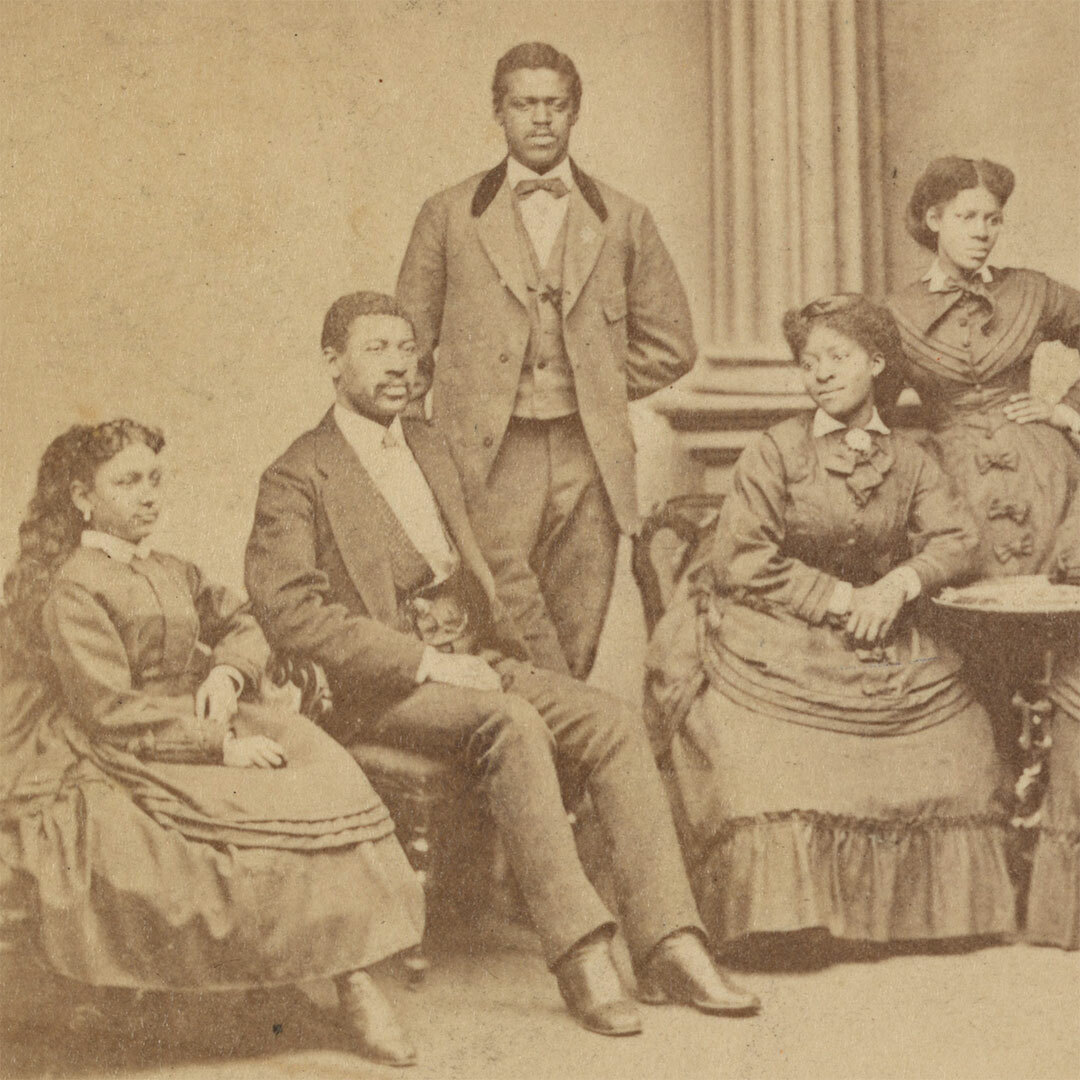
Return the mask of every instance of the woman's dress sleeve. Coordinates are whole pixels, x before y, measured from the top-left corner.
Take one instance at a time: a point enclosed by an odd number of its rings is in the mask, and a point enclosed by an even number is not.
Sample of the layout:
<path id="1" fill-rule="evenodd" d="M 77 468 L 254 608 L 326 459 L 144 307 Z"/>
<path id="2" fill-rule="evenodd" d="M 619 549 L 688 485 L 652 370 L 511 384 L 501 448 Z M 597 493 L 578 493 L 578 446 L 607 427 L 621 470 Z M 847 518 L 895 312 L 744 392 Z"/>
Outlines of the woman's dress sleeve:
<path id="1" fill-rule="evenodd" d="M 188 579 L 200 626 L 200 640 L 212 650 L 213 665 L 223 665 L 233 668 L 241 674 L 248 687 L 257 688 L 269 660 L 270 649 L 262 630 L 240 595 L 227 587 L 209 583 L 195 565 L 188 564 Z"/>
<path id="2" fill-rule="evenodd" d="M 726 499 L 717 524 L 713 560 L 713 570 L 722 591 L 741 597 L 752 604 L 755 599 L 765 604 L 783 608 L 814 626 L 825 620 L 834 591 L 841 579 L 784 553 L 785 525 L 783 509 L 785 501 L 785 479 L 783 462 L 777 444 L 767 433 L 745 448 L 734 469 L 731 494 Z"/>
<path id="3" fill-rule="evenodd" d="M 921 451 L 922 461 L 914 489 L 908 523 L 909 548 L 914 553 L 900 565 L 909 566 L 918 574 L 924 595 L 936 592 L 943 586 L 973 573 L 978 542 L 977 528 L 970 513 L 932 457 Z"/>
<path id="4" fill-rule="evenodd" d="M 106 611 L 89 590 L 74 581 L 57 580 L 42 612 L 43 624 L 50 643 L 52 657 L 71 711 L 95 740 L 115 745 L 146 759 L 196 763 L 221 761 L 226 725 L 196 717 L 192 695 L 160 695 L 145 692 L 134 687 L 129 660 L 122 638 Z"/>
<path id="5" fill-rule="evenodd" d="M 1046 299 L 1044 309 L 1042 331 L 1046 340 L 1059 341 L 1071 349 L 1080 349 L 1080 292 L 1048 277 Z M 1061 402 L 1080 413 L 1080 378 L 1063 395 Z"/>

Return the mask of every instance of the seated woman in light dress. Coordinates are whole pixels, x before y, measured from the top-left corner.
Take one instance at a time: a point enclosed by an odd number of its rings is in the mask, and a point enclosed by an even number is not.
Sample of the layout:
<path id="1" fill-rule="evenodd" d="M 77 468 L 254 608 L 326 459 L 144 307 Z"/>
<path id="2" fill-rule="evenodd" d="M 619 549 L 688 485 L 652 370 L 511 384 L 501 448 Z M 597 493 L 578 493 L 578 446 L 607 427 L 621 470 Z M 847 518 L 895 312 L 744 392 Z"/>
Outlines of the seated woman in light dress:
<path id="1" fill-rule="evenodd" d="M 38 900 L 41 943 L 49 963 L 63 976 L 92 985 L 165 990 L 222 990 L 336 978 L 342 1026 L 360 1054 L 394 1064 L 408 1064 L 415 1056 L 389 1005 L 365 968 L 419 942 L 423 919 L 422 893 L 395 837 L 388 812 L 348 753 L 300 714 L 258 703 L 268 646 L 238 596 L 209 582 L 194 565 L 148 546 L 163 498 L 160 433 L 124 419 L 67 430 L 44 451 L 33 501 L 20 530 L 20 555 L 5 581 L 2 683 L 3 769 L 0 773 L 0 861 L 32 881 Z"/>
<path id="2" fill-rule="evenodd" d="M 785 316 L 783 329 L 817 410 L 783 421 L 755 439 L 741 455 L 711 540 L 690 575 L 696 595 L 667 613 L 652 642 L 647 679 L 660 729 L 657 733 L 699 907 L 711 936 L 726 943 L 760 934 L 823 930 L 840 939 L 881 942 L 1001 935 L 1014 929 L 1014 901 L 1005 859 L 1006 820 L 1000 800 L 1000 771 L 988 718 L 957 677 L 959 661 L 935 642 L 921 615 L 926 596 L 971 572 L 976 543 L 973 522 L 932 459 L 911 437 L 891 430 L 880 412 L 895 402 L 899 336 L 888 311 L 855 294 L 815 301 Z"/>

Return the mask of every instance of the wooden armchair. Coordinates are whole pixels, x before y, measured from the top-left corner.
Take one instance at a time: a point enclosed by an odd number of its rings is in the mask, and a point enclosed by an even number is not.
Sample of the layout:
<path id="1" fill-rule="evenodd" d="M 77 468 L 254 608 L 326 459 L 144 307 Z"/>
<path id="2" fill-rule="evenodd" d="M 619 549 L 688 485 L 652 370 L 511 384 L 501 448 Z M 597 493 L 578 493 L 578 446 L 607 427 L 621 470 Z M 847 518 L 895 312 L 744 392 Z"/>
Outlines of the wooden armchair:
<path id="1" fill-rule="evenodd" d="M 492 863 L 497 863 L 495 833 L 481 793 L 466 770 L 455 762 L 404 749 L 362 742 L 347 747 L 389 809 L 400 842 L 423 887 L 431 909 L 433 900 L 464 909 L 490 883 Z M 324 672 L 316 663 L 278 656 L 270 666 L 271 682 L 280 687 L 292 683 L 300 692 L 299 711 L 317 723 L 326 720 L 333 708 L 332 694 Z M 408 980 L 415 985 L 422 981 L 430 964 L 420 946 L 404 955 L 403 960 Z"/>
<path id="2" fill-rule="evenodd" d="M 651 636 L 659 619 L 678 592 L 685 572 L 715 523 L 724 500 L 724 495 L 710 493 L 680 495 L 656 505 L 646 519 L 638 535 L 634 537 L 631 558 L 632 573 L 642 598 L 647 630 Z"/>

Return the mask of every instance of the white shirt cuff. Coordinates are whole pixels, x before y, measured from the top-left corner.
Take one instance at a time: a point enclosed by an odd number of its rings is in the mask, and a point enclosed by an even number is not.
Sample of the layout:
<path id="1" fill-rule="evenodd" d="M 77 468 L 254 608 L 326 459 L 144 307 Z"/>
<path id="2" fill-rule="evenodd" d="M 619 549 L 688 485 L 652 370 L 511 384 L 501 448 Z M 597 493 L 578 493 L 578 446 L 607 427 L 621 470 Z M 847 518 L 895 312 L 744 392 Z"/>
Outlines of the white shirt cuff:
<path id="1" fill-rule="evenodd" d="M 1059 416 L 1064 418 L 1066 422 L 1067 430 L 1074 434 L 1080 434 L 1080 413 L 1064 402 L 1059 402 L 1054 406 Z"/>
<path id="2" fill-rule="evenodd" d="M 853 592 L 853 587 L 849 582 L 839 581 L 834 588 L 832 595 L 829 601 L 827 610 L 830 614 L 845 615 L 850 609 Z"/>
<path id="3" fill-rule="evenodd" d="M 418 686 L 429 680 L 433 664 L 437 664 L 439 656 L 439 652 L 430 646 L 425 646 L 421 660 L 415 675 L 415 682 Z"/>
<path id="4" fill-rule="evenodd" d="M 913 567 L 904 564 L 890 573 L 902 583 L 905 593 L 905 602 L 910 602 L 919 596 L 922 590 L 921 579 Z"/>
<path id="5" fill-rule="evenodd" d="M 215 669 L 222 670 L 233 682 L 238 695 L 242 693 L 246 685 L 246 681 L 243 675 L 238 669 L 231 665 L 225 664 L 215 665 Z"/>

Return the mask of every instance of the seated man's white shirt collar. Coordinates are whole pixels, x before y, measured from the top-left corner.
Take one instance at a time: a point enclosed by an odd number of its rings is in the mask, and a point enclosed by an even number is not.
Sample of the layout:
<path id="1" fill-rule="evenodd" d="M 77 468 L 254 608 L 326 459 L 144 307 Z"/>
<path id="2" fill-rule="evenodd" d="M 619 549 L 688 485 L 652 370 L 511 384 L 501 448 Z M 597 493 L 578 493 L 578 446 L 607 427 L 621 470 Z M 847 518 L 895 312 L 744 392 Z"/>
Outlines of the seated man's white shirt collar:
<path id="1" fill-rule="evenodd" d="M 952 291 L 953 276 L 946 273 L 939 260 L 935 258 L 926 273 L 921 280 L 928 284 L 928 290 L 932 293 Z M 993 282 L 993 274 L 991 268 L 985 264 L 977 271 L 976 275 L 985 285 Z"/>
<path id="2" fill-rule="evenodd" d="M 369 459 L 376 468 L 383 459 L 382 450 L 393 444 L 405 445 L 400 416 L 394 418 L 390 425 L 386 426 L 345 408 L 339 403 L 334 403 L 334 419 L 342 433 L 361 459 L 366 464 Z"/>
<path id="3" fill-rule="evenodd" d="M 130 564 L 134 558 L 146 559 L 151 553 L 152 549 L 148 539 L 144 539 L 136 544 L 114 535 L 90 529 L 82 531 L 80 540 L 81 546 L 102 551 L 111 558 L 117 561 Z"/>
<path id="4" fill-rule="evenodd" d="M 836 431 L 846 430 L 848 425 L 830 415 L 819 407 L 814 414 L 812 433 L 815 438 L 822 437 Z M 865 426 L 864 430 L 871 431 L 886 435 L 891 433 L 890 429 L 881 418 L 876 407 L 875 407 L 869 420 Z"/>
<path id="5" fill-rule="evenodd" d="M 416 549 L 431 566 L 436 583 L 446 580 L 459 566 L 459 557 L 447 535 L 433 494 L 405 439 L 400 417 L 396 417 L 387 428 L 336 403 L 333 410 L 335 422 Z"/>

